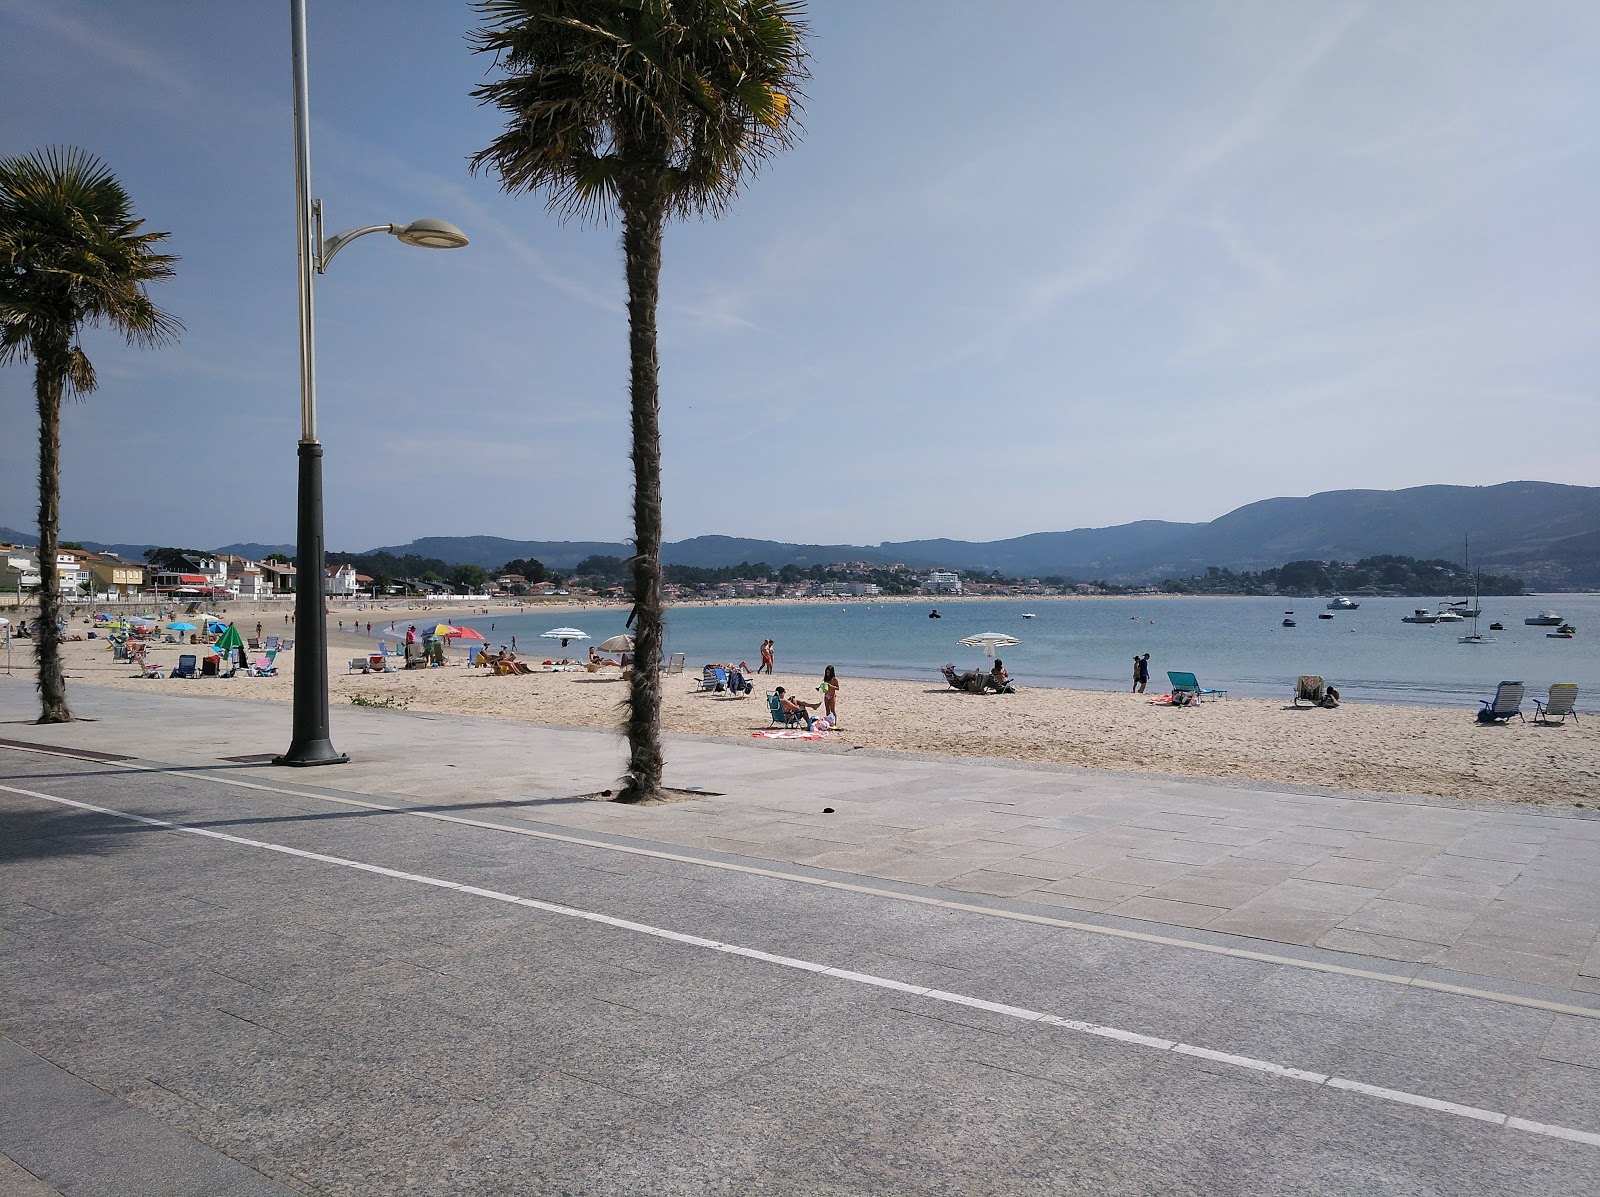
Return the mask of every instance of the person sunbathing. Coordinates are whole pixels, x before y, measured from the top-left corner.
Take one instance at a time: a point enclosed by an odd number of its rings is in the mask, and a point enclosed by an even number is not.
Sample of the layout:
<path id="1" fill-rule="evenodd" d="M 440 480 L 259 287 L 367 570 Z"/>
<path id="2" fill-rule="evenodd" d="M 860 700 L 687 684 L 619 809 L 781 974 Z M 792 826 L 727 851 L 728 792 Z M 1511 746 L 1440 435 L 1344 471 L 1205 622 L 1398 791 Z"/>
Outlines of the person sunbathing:
<path id="1" fill-rule="evenodd" d="M 775 693 L 779 700 L 779 708 L 789 722 L 804 721 L 808 730 L 812 728 L 814 720 L 809 712 L 818 709 L 819 703 L 808 703 L 787 694 L 783 686 L 776 687 Z"/>
<path id="2" fill-rule="evenodd" d="M 1015 688 L 1008 672 L 1004 667 L 1002 660 L 996 659 L 995 663 L 986 680 L 986 685 L 997 693 L 1006 694 L 1015 694 Z"/>
<path id="3" fill-rule="evenodd" d="M 610 666 L 621 667 L 621 661 L 600 656 L 592 646 L 589 650 L 589 663 L 598 666 Z"/>

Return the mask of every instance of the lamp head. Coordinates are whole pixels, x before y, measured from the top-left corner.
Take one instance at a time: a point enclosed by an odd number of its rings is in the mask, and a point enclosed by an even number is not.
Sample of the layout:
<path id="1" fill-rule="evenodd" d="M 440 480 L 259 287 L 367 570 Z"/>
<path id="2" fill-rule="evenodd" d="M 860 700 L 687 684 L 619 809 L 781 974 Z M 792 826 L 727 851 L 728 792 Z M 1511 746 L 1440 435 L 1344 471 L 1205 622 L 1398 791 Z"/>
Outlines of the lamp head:
<path id="1" fill-rule="evenodd" d="M 405 244 L 424 248 L 439 249 L 461 248 L 469 244 L 467 236 L 455 226 L 445 221 L 425 218 L 416 220 L 405 226 L 390 225 L 390 232 Z"/>

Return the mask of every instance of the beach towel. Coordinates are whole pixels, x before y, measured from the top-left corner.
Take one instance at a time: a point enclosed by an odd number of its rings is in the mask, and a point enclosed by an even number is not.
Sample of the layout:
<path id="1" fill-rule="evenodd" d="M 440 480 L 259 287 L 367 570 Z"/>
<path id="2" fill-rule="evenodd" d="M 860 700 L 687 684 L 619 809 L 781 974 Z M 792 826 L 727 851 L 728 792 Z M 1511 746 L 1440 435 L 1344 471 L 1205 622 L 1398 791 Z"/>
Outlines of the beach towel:
<path id="1" fill-rule="evenodd" d="M 825 738 L 826 734 L 822 730 L 809 731 L 798 729 L 777 729 L 753 732 L 752 737 L 760 738 L 816 740 Z"/>

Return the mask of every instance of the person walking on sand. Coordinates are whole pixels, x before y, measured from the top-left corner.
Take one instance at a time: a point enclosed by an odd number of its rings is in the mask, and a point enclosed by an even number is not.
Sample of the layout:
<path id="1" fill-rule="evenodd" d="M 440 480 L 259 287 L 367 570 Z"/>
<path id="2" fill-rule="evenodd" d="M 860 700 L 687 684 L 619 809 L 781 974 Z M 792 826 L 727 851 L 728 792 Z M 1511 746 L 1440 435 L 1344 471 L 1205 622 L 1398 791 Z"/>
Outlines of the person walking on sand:
<path id="1" fill-rule="evenodd" d="M 1149 653 L 1145 653 L 1142 657 L 1136 654 L 1134 658 L 1134 670 L 1133 693 L 1144 693 L 1149 677 Z"/>
<path id="2" fill-rule="evenodd" d="M 775 645 L 773 640 L 767 639 L 762 642 L 760 649 L 761 664 L 757 672 L 764 672 L 770 675 L 775 672 Z"/>
<path id="3" fill-rule="evenodd" d="M 259 620 L 256 625 L 256 636 L 258 640 L 261 638 L 262 632 L 262 625 Z"/>

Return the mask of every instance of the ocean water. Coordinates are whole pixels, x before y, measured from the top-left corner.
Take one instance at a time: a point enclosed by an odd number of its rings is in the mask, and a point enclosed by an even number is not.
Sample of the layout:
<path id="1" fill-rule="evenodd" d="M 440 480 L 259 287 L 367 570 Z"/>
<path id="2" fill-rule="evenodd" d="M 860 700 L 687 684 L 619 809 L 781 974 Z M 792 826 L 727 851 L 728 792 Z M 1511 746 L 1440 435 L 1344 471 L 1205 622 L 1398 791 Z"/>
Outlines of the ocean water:
<path id="1" fill-rule="evenodd" d="M 1133 655 L 1151 653 L 1151 693 L 1167 690 L 1166 670 L 1193 671 L 1204 686 L 1227 689 L 1232 695 L 1289 698 L 1299 674 L 1321 674 L 1351 699 L 1447 706 L 1474 706 L 1503 679 L 1524 680 L 1532 697 L 1557 680 L 1581 685 L 1579 710 L 1600 709 L 1600 594 L 1514 598 L 1484 597 L 1480 630 L 1497 620 L 1506 626 L 1492 645 L 1460 645 L 1470 622 L 1413 626 L 1400 621 L 1416 607 L 1436 608 L 1439 599 L 1362 598 L 1359 609 L 1320 620 L 1326 599 L 1236 598 L 996 599 L 936 603 L 851 601 L 687 606 L 668 608 L 667 651 L 685 653 L 690 672 L 709 661 L 758 662 L 761 640 L 775 640 L 778 671 L 817 673 L 831 663 L 844 675 L 943 682 L 938 669 L 947 662 L 966 668 L 988 665 L 981 651 L 957 645 L 959 639 L 989 630 L 1017 636 L 1022 643 L 999 652 L 1009 671 L 1021 685 L 1112 690 L 1131 688 Z M 624 629 L 626 608 L 603 608 L 564 614 L 517 614 L 495 607 L 492 615 L 458 616 L 497 646 L 514 636 L 525 659 L 562 651 L 539 634 L 564 623 L 592 636 L 566 650 L 572 656 Z M 1552 608 L 1579 629 L 1574 640 L 1548 639 L 1549 628 L 1524 626 L 1523 618 Z M 1279 626 L 1290 609 L 1297 627 Z M 927 618 L 936 604 L 943 618 Z"/>

